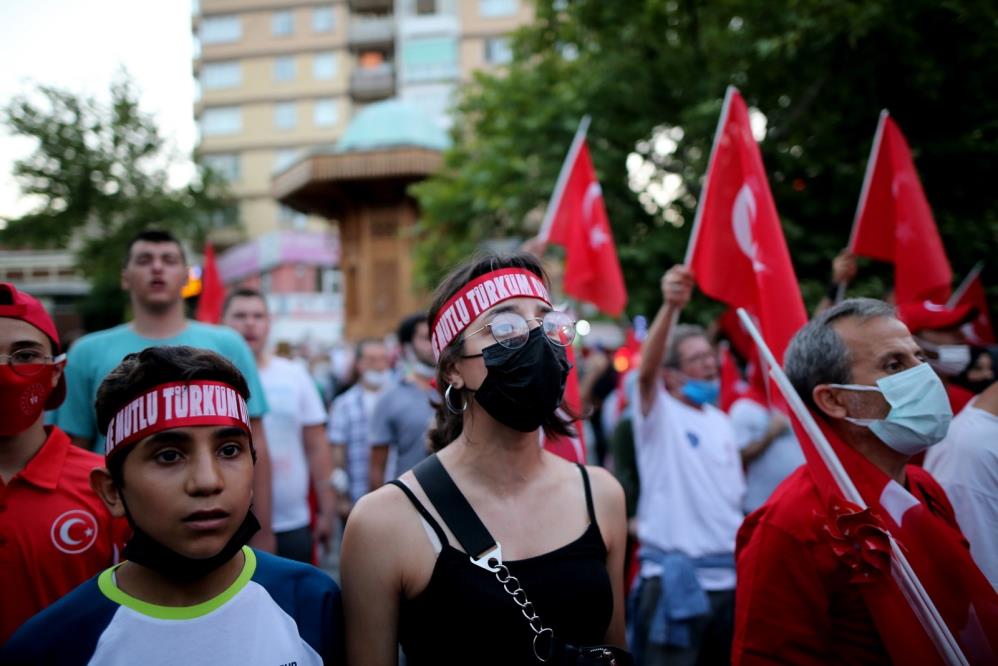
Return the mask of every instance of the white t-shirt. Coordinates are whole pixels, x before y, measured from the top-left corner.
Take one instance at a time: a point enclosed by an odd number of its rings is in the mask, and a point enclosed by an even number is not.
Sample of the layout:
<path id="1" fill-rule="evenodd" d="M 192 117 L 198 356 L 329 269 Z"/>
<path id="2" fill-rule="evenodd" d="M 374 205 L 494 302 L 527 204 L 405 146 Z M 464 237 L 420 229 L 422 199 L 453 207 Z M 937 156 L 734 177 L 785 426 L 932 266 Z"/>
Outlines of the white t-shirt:
<path id="1" fill-rule="evenodd" d="M 773 491 L 785 478 L 805 461 L 802 451 L 792 430 L 788 428 L 785 432 L 775 439 L 762 454 L 749 463 L 746 472 L 746 491 L 742 506 L 744 513 L 748 514 L 760 507 L 769 497 Z M 735 435 L 735 441 L 739 451 L 764 437 L 768 430 L 772 416 L 769 409 L 749 398 L 742 398 L 735 401 L 729 410 L 729 414 Z"/>
<path id="2" fill-rule="evenodd" d="M 973 406 L 971 401 L 952 421 L 946 437 L 939 443 L 928 450 L 924 462 L 924 468 L 931 473 L 945 490 L 953 506 L 957 520 L 970 545 L 972 557 L 994 587 L 998 591 L 998 416 Z"/>
<path id="3" fill-rule="evenodd" d="M 326 421 L 326 413 L 319 393 L 311 377 L 302 366 L 281 357 L 272 356 L 266 366 L 258 369 L 270 410 L 263 417 L 272 467 L 272 523 L 274 532 L 283 532 L 307 526 L 311 520 L 307 498 L 310 482 L 310 478 L 303 438 L 303 427 L 322 424 Z"/>
<path id="4" fill-rule="evenodd" d="M 648 416 L 642 415 L 638 404 L 634 410 L 635 451 L 641 488 L 637 511 L 639 541 L 666 551 L 680 551 L 693 558 L 713 554 L 734 553 L 736 533 L 743 519 L 741 505 L 745 490 L 745 480 L 730 418 L 711 404 L 697 410 L 672 397 L 660 384 Z M 705 590 L 725 590 L 735 588 L 735 569 L 697 569 L 697 578 Z M 642 575 L 658 574 L 649 561 L 642 568 Z"/>

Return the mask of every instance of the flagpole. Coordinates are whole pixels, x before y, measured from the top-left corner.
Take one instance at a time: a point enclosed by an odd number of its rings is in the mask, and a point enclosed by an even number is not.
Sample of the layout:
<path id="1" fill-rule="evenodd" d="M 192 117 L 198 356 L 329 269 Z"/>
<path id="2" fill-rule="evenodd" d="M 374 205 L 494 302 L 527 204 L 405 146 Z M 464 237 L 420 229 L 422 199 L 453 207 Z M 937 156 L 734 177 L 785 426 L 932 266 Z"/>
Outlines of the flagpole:
<path id="1" fill-rule="evenodd" d="M 712 146 L 709 158 L 703 187 L 698 200 L 693 224 L 685 255 L 684 264 L 688 266 L 695 250 L 703 215 L 703 203 L 706 199 L 710 182 L 710 171 L 715 159 L 718 146 L 729 112 L 731 100 L 737 89 L 733 86 L 729 85 L 726 90 L 721 113 L 715 132 Z"/>
<path id="2" fill-rule="evenodd" d="M 859 220 L 861 213 L 865 207 L 872 181 L 875 163 L 881 142 L 886 121 L 890 114 L 887 109 L 882 109 L 879 118 L 865 173 L 860 195 L 856 210 L 848 244 L 849 251 L 854 253 L 854 245 L 857 233 Z M 845 293 L 846 283 L 840 281 L 836 301 L 841 301 Z"/>
<path id="3" fill-rule="evenodd" d="M 983 269 L 984 265 L 984 260 L 979 260 L 971 269 L 958 287 L 952 294 L 947 302 L 946 307 L 951 309 L 955 307 L 963 297 L 974 280 L 979 276 Z"/>
<path id="4" fill-rule="evenodd" d="M 769 364 L 770 374 L 822 459 L 836 484 L 847 500 L 863 509 L 867 509 L 867 504 L 852 481 L 831 445 L 772 353 L 747 311 L 743 308 L 738 308 L 737 313 L 744 327 L 753 339 L 762 358 Z M 888 533 L 894 564 L 892 573 L 913 611 L 946 663 L 955 666 L 970 666 L 959 646 L 893 536 Z"/>
<path id="5" fill-rule="evenodd" d="M 543 241 L 547 242 L 554 220 L 554 216 L 560 203 L 572 166 L 586 136 L 592 118 L 587 113 L 581 120 L 562 166 L 543 219 L 537 238 Z"/>

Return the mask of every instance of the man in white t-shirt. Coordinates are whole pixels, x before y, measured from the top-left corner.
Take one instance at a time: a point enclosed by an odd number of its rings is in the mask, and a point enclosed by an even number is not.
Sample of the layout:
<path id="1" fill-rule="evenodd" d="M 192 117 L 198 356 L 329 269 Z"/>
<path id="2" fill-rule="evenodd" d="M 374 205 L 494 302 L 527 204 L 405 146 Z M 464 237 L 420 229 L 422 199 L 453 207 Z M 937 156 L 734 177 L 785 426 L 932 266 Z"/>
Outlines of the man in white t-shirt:
<path id="1" fill-rule="evenodd" d="M 662 279 L 663 302 L 643 345 L 638 380 L 640 404 L 634 411 L 635 447 L 640 486 L 637 515 L 641 565 L 638 582 L 631 594 L 633 614 L 630 642 L 639 664 L 695 664 L 703 646 L 724 655 L 730 646 L 735 578 L 734 560 L 735 536 L 743 518 L 741 506 L 746 484 L 730 418 L 715 406 L 719 391 L 719 370 L 716 352 L 699 326 L 672 325 L 692 295 L 693 277 L 685 265 L 673 266 Z"/>
<path id="2" fill-rule="evenodd" d="M 959 525 L 970 544 L 971 553 L 976 563 L 998 591 L 998 380 L 998 373 L 992 366 L 994 357 L 989 354 L 981 354 L 975 361 L 974 372 L 990 373 L 991 384 L 974 398 L 951 422 L 947 435 L 939 444 L 929 449 L 924 462 L 925 469 L 931 473 L 944 489 L 952 504 Z"/>
<path id="3" fill-rule="evenodd" d="M 735 434 L 735 440 L 740 452 L 746 479 L 746 491 L 742 506 L 746 515 L 759 508 L 786 477 L 804 462 L 803 453 L 786 417 L 769 407 L 756 396 L 750 394 L 735 400 L 728 412 Z"/>
<path id="4" fill-rule="evenodd" d="M 253 353 L 270 410 L 264 417 L 263 424 L 271 449 L 273 529 L 277 540 L 277 555 L 312 563 L 314 539 L 328 548 L 333 523 L 335 497 L 329 481 L 332 470 L 332 455 L 325 438 L 324 428 L 326 413 L 317 387 L 305 368 L 299 364 L 269 353 L 267 349 L 270 317 L 265 298 L 259 291 L 241 288 L 228 296 L 223 309 L 223 323 L 235 329 L 243 336 Z M 319 509 L 314 528 L 310 527 L 311 515 L 308 499 L 310 484 L 316 491 Z"/>

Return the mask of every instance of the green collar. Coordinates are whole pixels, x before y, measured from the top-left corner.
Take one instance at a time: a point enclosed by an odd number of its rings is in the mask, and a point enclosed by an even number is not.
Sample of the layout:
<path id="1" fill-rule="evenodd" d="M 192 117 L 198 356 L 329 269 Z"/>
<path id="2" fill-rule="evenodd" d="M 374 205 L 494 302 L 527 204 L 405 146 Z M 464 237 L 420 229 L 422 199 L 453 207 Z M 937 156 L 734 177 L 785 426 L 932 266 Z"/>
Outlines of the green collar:
<path id="1" fill-rule="evenodd" d="M 255 554 L 251 548 L 245 545 L 242 549 L 244 556 L 244 566 L 236 580 L 225 590 L 213 598 L 195 605 L 178 607 L 157 605 L 146 602 L 129 595 L 120 589 L 115 582 L 114 573 L 123 562 L 102 572 L 98 578 L 98 587 L 105 596 L 112 601 L 149 617 L 170 620 L 189 620 L 203 616 L 219 608 L 238 594 L 250 580 L 255 572 L 256 564 Z"/>

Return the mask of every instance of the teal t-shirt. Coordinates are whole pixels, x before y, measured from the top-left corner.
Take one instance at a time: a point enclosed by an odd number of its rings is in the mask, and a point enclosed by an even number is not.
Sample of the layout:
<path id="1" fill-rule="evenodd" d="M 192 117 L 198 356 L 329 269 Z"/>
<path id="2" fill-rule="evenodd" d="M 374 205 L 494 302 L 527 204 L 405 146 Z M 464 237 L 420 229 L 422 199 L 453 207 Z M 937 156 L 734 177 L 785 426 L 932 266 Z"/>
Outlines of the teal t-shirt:
<path id="1" fill-rule="evenodd" d="M 242 337 L 231 328 L 189 321 L 187 327 L 179 334 L 170 338 L 147 338 L 136 334 L 129 323 L 83 336 L 70 348 L 65 371 L 67 392 L 65 400 L 55 413 L 55 424 L 71 435 L 91 439 L 95 451 L 104 452 L 104 433 L 98 433 L 94 404 L 98 387 L 109 372 L 116 367 L 127 354 L 138 352 L 152 346 L 184 345 L 215 351 L 233 363 L 245 377 L 251 394 L 248 403 L 249 415 L 254 418 L 262 417 L 268 408 L 252 352 Z"/>

